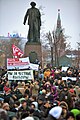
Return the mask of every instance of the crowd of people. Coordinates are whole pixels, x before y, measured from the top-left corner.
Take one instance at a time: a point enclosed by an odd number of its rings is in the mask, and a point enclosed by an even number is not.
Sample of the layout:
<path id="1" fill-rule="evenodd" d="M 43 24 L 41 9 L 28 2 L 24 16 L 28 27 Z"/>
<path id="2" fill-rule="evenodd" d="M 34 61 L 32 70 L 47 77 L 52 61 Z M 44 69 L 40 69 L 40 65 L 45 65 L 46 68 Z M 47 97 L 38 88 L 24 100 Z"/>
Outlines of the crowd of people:
<path id="1" fill-rule="evenodd" d="M 67 68 L 67 70 L 65 71 L 60 68 L 50 68 L 46 67 L 48 68 L 42 69 L 40 67 L 39 71 L 35 72 L 34 75 L 34 80 L 30 80 L 22 81 L 21 80 L 17 81 L 9 81 L 7 76 L 2 75 L 0 81 L 0 120 L 80 120 L 80 69 L 75 69 L 71 67 Z M 74 77 L 77 79 L 74 82 L 72 78 L 70 80 L 70 77 Z M 67 80 L 63 80 L 62 77 L 69 77 Z"/>

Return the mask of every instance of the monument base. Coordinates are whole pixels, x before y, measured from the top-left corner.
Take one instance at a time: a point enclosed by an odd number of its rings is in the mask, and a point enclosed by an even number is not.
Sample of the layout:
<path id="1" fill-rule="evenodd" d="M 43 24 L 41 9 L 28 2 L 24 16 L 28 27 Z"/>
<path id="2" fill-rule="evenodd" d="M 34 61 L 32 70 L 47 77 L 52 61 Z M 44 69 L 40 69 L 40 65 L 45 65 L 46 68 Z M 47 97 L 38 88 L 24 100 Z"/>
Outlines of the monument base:
<path id="1" fill-rule="evenodd" d="M 35 63 L 38 61 L 41 62 L 42 65 L 42 50 L 41 43 L 36 42 L 32 42 L 31 44 L 31 42 L 27 42 L 25 45 L 24 53 L 24 57 L 29 57 L 30 58 L 30 62 Z"/>

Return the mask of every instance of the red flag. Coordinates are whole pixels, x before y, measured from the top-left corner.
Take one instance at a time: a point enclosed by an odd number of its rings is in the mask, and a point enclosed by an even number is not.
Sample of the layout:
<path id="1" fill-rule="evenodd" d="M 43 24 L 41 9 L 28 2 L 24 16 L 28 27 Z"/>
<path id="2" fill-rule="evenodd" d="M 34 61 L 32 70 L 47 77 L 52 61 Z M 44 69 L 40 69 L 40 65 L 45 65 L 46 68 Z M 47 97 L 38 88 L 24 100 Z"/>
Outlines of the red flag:
<path id="1" fill-rule="evenodd" d="M 23 52 L 17 47 L 18 46 L 12 45 L 13 55 L 16 59 L 17 56 L 19 58 L 23 56 Z"/>

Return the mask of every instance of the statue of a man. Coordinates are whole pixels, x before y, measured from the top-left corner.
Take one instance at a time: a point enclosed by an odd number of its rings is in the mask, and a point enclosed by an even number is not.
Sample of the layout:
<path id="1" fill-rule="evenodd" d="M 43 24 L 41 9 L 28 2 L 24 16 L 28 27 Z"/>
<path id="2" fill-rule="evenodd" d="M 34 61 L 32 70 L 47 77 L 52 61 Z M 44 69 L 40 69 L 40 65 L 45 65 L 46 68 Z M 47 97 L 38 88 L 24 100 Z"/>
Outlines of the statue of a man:
<path id="1" fill-rule="evenodd" d="M 28 42 L 40 42 L 40 33 L 41 19 L 41 15 L 39 9 L 35 8 L 36 4 L 35 2 L 31 2 L 31 4 L 30 2 L 31 8 L 28 9 L 25 15 L 23 24 L 25 25 L 27 18 L 28 18 L 29 31 L 28 32 Z"/>

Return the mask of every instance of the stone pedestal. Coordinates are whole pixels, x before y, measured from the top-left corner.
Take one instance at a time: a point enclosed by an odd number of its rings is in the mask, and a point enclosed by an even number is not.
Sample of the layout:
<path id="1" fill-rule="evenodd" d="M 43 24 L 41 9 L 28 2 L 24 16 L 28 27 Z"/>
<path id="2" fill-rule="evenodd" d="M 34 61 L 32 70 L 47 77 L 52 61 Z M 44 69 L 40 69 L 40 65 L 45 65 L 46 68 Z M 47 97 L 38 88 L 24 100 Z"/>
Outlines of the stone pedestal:
<path id="1" fill-rule="evenodd" d="M 24 57 L 30 57 L 31 56 L 32 58 L 31 59 L 34 59 L 35 58 L 35 54 L 37 56 L 37 59 L 41 62 L 42 65 L 42 47 L 41 47 L 41 43 L 33 42 L 32 43 L 31 42 L 28 42 L 25 44 L 25 49 L 24 49 Z M 31 55 L 32 55 L 32 56 Z"/>

